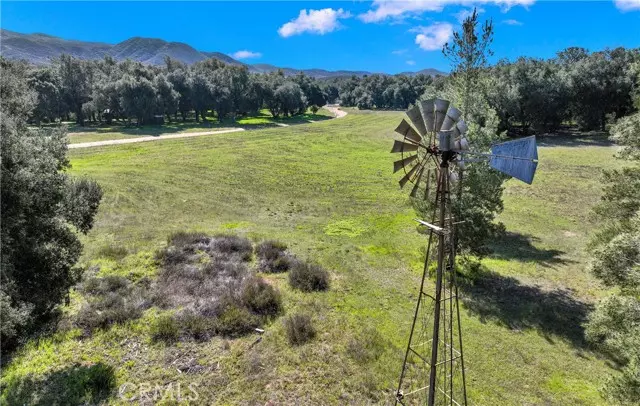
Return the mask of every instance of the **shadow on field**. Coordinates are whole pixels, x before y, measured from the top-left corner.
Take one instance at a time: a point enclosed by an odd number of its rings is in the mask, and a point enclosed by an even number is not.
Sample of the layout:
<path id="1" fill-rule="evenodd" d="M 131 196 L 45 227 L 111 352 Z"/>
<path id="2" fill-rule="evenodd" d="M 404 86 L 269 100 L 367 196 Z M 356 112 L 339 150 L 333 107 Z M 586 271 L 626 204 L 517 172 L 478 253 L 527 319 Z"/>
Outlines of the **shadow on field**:
<path id="1" fill-rule="evenodd" d="M 10 380 L 3 392 L 7 405 L 40 405 L 44 406 L 55 405 L 75 405 L 98 404 L 107 400 L 115 389 L 115 375 L 112 367 L 102 363 L 98 363 L 91 366 L 86 366 L 77 364 L 48 374 L 43 377 L 34 378 L 28 375 L 20 379 Z"/>
<path id="2" fill-rule="evenodd" d="M 476 266 L 458 282 L 463 295 L 462 299 L 468 311 L 479 316 L 482 322 L 492 321 L 514 330 L 535 329 L 549 341 L 553 343 L 553 337 L 559 337 L 567 340 L 577 347 L 585 347 L 584 330 L 582 326 L 592 306 L 575 298 L 571 290 L 564 289 L 546 290 L 534 285 L 525 285 L 515 278 L 501 275 L 487 269 L 483 266 Z"/>
<path id="3" fill-rule="evenodd" d="M 511 260 L 511 259 L 523 262 L 534 261 L 549 266 L 557 264 L 565 264 L 572 261 L 560 257 L 566 252 L 560 250 L 552 249 L 542 249 L 535 247 L 533 243 L 541 241 L 538 237 L 511 232 L 507 232 L 503 237 L 494 243 L 491 247 L 493 252 L 492 257 Z"/>
<path id="4" fill-rule="evenodd" d="M 538 146 L 545 147 L 551 147 L 555 146 L 564 147 L 578 147 L 597 146 L 606 147 L 616 145 L 608 138 L 608 134 L 601 132 L 590 132 L 588 133 L 576 133 L 574 134 L 570 133 L 548 134 L 538 136 L 537 139 Z"/>

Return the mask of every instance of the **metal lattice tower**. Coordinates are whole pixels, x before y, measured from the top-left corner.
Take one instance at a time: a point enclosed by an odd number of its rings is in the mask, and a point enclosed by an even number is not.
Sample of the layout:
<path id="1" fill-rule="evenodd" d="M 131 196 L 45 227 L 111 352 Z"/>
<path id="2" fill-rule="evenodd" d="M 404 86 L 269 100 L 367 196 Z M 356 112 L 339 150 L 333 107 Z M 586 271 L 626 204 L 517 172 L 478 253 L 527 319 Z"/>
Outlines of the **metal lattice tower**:
<path id="1" fill-rule="evenodd" d="M 471 152 L 466 136 L 467 126 L 461 118 L 461 112 L 452 106 L 446 100 L 434 99 L 420 102 L 406 113 L 408 120 L 403 119 L 395 131 L 405 138 L 401 141 L 395 141 L 391 153 L 402 153 L 402 158 L 394 163 L 394 173 L 403 168 L 405 174 L 399 182 L 401 187 L 410 182 L 414 184 L 410 196 L 432 202 L 433 212 L 430 221 L 416 220 L 428 229 L 428 239 L 425 262 L 419 293 L 396 395 L 396 404 L 407 405 L 440 405 L 459 406 L 468 404 L 458 292 L 455 267 L 456 247 L 456 225 L 463 223 L 465 219 L 455 219 L 452 212 L 452 185 L 459 185 L 466 163 L 487 161 L 491 167 L 528 183 L 532 182 L 537 164 L 537 151 L 534 136 L 492 146 L 491 153 Z M 426 280 L 435 264 L 435 287 L 427 286 Z M 463 191 L 459 187 L 457 193 L 458 198 Z M 466 155 L 477 156 L 469 160 Z"/>

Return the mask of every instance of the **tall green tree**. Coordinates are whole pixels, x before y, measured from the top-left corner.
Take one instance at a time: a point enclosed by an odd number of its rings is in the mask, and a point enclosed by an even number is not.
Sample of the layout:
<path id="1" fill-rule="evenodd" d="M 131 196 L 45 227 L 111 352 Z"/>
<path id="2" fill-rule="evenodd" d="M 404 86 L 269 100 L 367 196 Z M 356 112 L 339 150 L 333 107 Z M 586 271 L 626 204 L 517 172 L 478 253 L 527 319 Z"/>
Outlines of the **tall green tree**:
<path id="1" fill-rule="evenodd" d="M 494 142 L 501 139 L 498 129 L 499 118 L 487 103 L 485 91 L 488 81 L 486 70 L 487 56 L 491 54 L 489 47 L 492 41 L 493 27 L 491 20 L 481 24 L 475 11 L 462 23 L 462 31 L 454 33 L 453 42 L 444 46 L 443 52 L 450 59 L 455 76 L 438 96 L 446 98 L 463 111 L 463 116 L 469 127 L 467 135 L 474 149 L 485 150 Z M 501 224 L 495 222 L 495 216 L 503 210 L 502 195 L 505 176 L 493 170 L 485 163 L 480 162 L 467 166 L 463 173 L 459 167 L 459 182 L 453 187 L 456 191 L 452 199 L 454 216 L 465 221 L 457 227 L 457 238 L 459 253 L 480 256 L 489 253 L 489 243 L 503 232 L 504 228 Z M 414 199 L 414 203 L 419 213 L 424 217 L 433 212 L 433 202 L 427 202 Z"/>
<path id="2" fill-rule="evenodd" d="M 63 99 L 75 116 L 77 124 L 84 125 L 85 116 L 83 110 L 83 104 L 91 100 L 91 77 L 90 66 L 87 62 L 68 55 L 61 55 L 56 62 L 61 88 L 61 93 Z"/>
<path id="3" fill-rule="evenodd" d="M 586 331 L 589 340 L 612 355 L 622 366 L 622 373 L 611 377 L 606 382 L 603 393 L 610 402 L 623 405 L 640 403 L 640 113 L 622 118 L 612 128 L 612 138 L 623 147 L 617 156 L 629 162 L 625 169 L 605 172 L 604 187 L 601 203 L 595 208 L 595 212 L 604 220 L 605 228 L 595 236 L 591 244 L 593 257 L 590 267 L 591 272 L 607 286 L 615 289 L 615 293 L 598 304 L 590 316 Z"/>
<path id="4" fill-rule="evenodd" d="M 2 153 L 0 202 L 1 216 L 0 243 L 2 247 L 0 258 L 0 331 L 3 351 L 9 351 L 38 329 L 49 319 L 72 285 L 78 282 L 81 270 L 73 268 L 83 249 L 76 233 L 85 233 L 91 228 L 102 194 L 100 187 L 92 180 L 71 178 L 65 171 L 70 166 L 66 156 L 67 146 L 66 133 L 62 127 L 49 131 L 28 129 L 27 118 L 32 112 L 36 99 L 35 95 L 27 86 L 26 73 L 22 65 L 0 59 L 0 123 L 2 136 L 0 140 Z"/>

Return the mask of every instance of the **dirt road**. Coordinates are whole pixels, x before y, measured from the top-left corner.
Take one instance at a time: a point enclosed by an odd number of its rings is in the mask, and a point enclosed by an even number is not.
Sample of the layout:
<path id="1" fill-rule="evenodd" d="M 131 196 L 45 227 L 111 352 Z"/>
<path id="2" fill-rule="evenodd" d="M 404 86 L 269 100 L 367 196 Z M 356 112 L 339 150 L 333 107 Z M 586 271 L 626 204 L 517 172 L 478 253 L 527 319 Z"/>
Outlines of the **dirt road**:
<path id="1" fill-rule="evenodd" d="M 244 131 L 244 128 L 235 128 L 225 130 L 198 132 L 162 135 L 112 140 L 97 141 L 91 142 L 71 144 L 67 145 L 71 149 L 86 148 L 102 146 L 115 145 L 162 140 L 167 139 L 173 139 L 193 137 L 208 135 L 212 135 Z M 336 118 L 341 118 L 347 115 L 347 112 L 340 110 L 338 106 L 328 105 L 323 107 L 334 114 Z M 290 126 L 288 124 L 280 123 L 275 124 L 284 127 Z"/>

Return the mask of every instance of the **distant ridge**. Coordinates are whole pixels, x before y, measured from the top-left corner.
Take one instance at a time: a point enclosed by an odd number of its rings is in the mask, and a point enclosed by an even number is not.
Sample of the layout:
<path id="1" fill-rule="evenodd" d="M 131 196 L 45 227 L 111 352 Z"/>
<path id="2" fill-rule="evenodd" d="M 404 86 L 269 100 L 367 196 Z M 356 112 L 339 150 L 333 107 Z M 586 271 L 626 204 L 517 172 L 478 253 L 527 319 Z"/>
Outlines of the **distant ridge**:
<path id="1" fill-rule="evenodd" d="M 283 68 L 268 64 L 246 64 L 220 52 L 211 52 L 199 51 L 187 44 L 180 42 L 170 42 L 156 38 L 134 37 L 114 45 L 100 42 L 89 42 L 65 39 L 41 33 L 26 34 L 0 29 L 1 55 L 6 58 L 26 60 L 32 63 L 41 65 L 50 63 L 51 59 L 66 54 L 83 59 L 100 59 L 108 55 L 118 60 L 124 60 L 129 59 L 152 65 L 160 65 L 164 63 L 164 58 L 168 56 L 187 64 L 192 64 L 210 58 L 214 58 L 228 64 L 247 66 L 250 71 L 256 73 L 267 73 L 282 69 L 285 75 L 294 75 L 301 72 L 316 78 L 327 78 L 354 75 L 358 76 L 371 75 L 371 72 L 342 70 L 338 71 L 330 71 L 322 69 L 305 69 Z M 435 69 L 425 69 L 418 72 L 402 72 L 407 75 L 425 74 L 434 76 L 447 74 Z"/>

